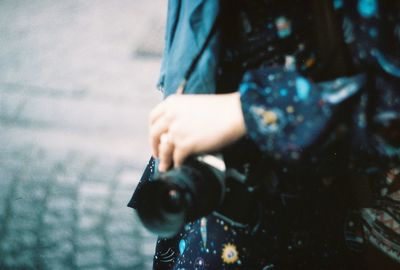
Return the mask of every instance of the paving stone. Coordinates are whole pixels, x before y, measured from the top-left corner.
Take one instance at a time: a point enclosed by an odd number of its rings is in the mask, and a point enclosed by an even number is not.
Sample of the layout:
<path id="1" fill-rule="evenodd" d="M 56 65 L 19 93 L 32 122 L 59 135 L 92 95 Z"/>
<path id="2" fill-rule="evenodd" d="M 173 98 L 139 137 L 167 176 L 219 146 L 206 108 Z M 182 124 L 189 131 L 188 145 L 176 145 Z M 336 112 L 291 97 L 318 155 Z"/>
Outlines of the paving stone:
<path id="1" fill-rule="evenodd" d="M 77 191 L 76 192 L 77 188 L 76 185 L 65 185 L 58 183 L 54 185 L 53 186 L 50 193 L 52 197 L 59 198 L 65 197 L 70 198 L 74 198 L 75 195 Z"/>
<path id="2" fill-rule="evenodd" d="M 130 235 L 133 237 L 128 237 L 125 235 L 120 234 L 118 235 L 111 235 L 108 237 L 108 242 L 111 249 L 116 248 L 124 247 L 125 248 L 128 250 L 132 250 L 135 249 L 138 244 L 142 242 L 142 239 L 134 238 L 133 236 L 135 235 Z M 136 239 L 135 240 L 133 243 L 132 239 Z"/>
<path id="3" fill-rule="evenodd" d="M 52 244 L 51 248 L 47 248 L 43 251 L 41 253 L 41 257 L 43 261 L 46 261 L 51 258 L 63 261 L 65 259 L 73 254 L 75 250 L 71 242 L 65 241 L 60 241 L 55 244 L 56 245 Z"/>
<path id="4" fill-rule="evenodd" d="M 71 267 L 71 263 L 67 261 L 65 261 L 57 257 L 52 257 L 48 258 L 43 258 L 43 269 L 50 270 L 56 269 L 59 270 L 70 270 L 75 268 Z"/>
<path id="5" fill-rule="evenodd" d="M 98 215 L 91 215 L 85 214 L 87 215 L 81 215 L 78 221 L 78 226 L 79 230 L 84 231 L 89 231 L 98 227 L 101 226 L 102 221 L 102 217 Z"/>
<path id="6" fill-rule="evenodd" d="M 26 232 L 25 237 L 22 236 L 20 232 L 16 233 L 12 232 L 4 239 L 3 243 L 0 244 L 1 245 L 1 249 L 4 253 L 8 253 L 10 254 L 21 250 L 22 249 L 30 248 L 34 248 L 36 244 L 36 238 L 34 237 L 30 237 L 29 232 Z"/>
<path id="7" fill-rule="evenodd" d="M 47 231 L 48 235 L 44 235 L 43 238 L 46 241 L 50 243 L 57 243 L 70 241 L 73 236 L 74 232 L 73 233 L 73 228 L 65 227 L 55 227 L 52 229 L 47 228 L 49 229 Z"/>
<path id="8" fill-rule="evenodd" d="M 78 184 L 79 180 L 79 177 L 75 174 L 70 174 L 70 175 L 62 173 L 60 173 L 55 176 L 55 181 L 58 185 L 63 186 L 63 188 L 70 186 L 74 187 Z"/>
<path id="9" fill-rule="evenodd" d="M 87 196 L 94 197 L 104 197 L 108 195 L 110 191 L 109 189 L 109 185 L 101 183 L 84 183 L 80 186 L 79 191 L 81 196 L 83 197 Z"/>
<path id="10" fill-rule="evenodd" d="M 113 267 L 117 269 L 122 268 L 127 268 L 131 266 L 141 264 L 142 262 L 138 257 L 134 256 L 132 256 L 132 252 L 130 252 L 124 249 L 113 249 L 110 255 L 111 258 L 110 263 Z"/>
<path id="11" fill-rule="evenodd" d="M 104 260 L 104 251 L 101 249 L 93 249 L 91 250 L 87 250 L 79 252 L 76 255 L 76 263 L 79 268 L 82 268 L 88 266 L 97 266 L 102 264 Z"/>
<path id="12" fill-rule="evenodd" d="M 129 190 L 133 189 L 133 188 L 139 181 L 142 174 L 142 171 L 136 170 L 125 170 L 119 175 L 118 176 L 118 187 Z"/>
<path id="13" fill-rule="evenodd" d="M 119 209 L 125 206 L 126 206 L 127 203 L 126 198 L 129 198 L 132 194 L 132 190 L 122 190 L 118 189 L 114 191 L 114 197 L 112 202 L 114 208 L 118 208 Z"/>
<path id="14" fill-rule="evenodd" d="M 93 232 L 89 232 L 87 233 L 82 234 L 78 237 L 77 238 L 77 243 L 78 248 L 83 249 L 87 249 L 104 247 L 105 245 L 104 239 L 97 233 Z"/>
<path id="15" fill-rule="evenodd" d="M 16 268 L 23 269 L 27 269 L 27 270 L 36 268 L 34 262 L 32 253 L 26 253 L 22 252 L 21 251 L 20 256 L 6 256 L 4 257 L 3 262 L 7 267 L 9 269 L 18 269 Z"/>
<path id="16" fill-rule="evenodd" d="M 21 244 L 24 248 L 34 248 L 37 244 L 37 235 L 36 235 L 31 231 L 23 230 L 25 231 L 18 231 L 15 237 L 17 239 L 16 241 Z"/>
<path id="17" fill-rule="evenodd" d="M 142 270 L 151 269 L 152 256 L 150 250 L 154 249 L 155 237 L 141 231 L 142 226 L 132 210 L 126 207 L 149 156 L 150 148 L 147 142 L 147 119 L 150 109 L 161 100 L 161 95 L 155 89 L 159 67 L 166 7 L 165 0 L 117 0 L 113 1 L 101 0 L 89 5 L 85 0 L 54 1 L 0 0 L 0 207 L 0 270 L 29 269 L 61 270 L 66 269 L 137 269 Z"/>
<path id="18" fill-rule="evenodd" d="M 52 196 L 47 200 L 46 204 L 48 207 L 50 209 L 54 211 L 58 210 L 62 210 L 64 212 L 65 209 L 72 209 L 75 204 L 74 200 L 72 198 L 65 196 Z"/>
<path id="19" fill-rule="evenodd" d="M 83 267 L 82 270 L 109 270 L 108 268 L 101 266 L 90 266 L 86 267 Z M 147 268 L 150 269 L 152 268 Z"/>
<path id="20" fill-rule="evenodd" d="M 152 257 L 155 252 L 155 242 L 153 237 L 148 239 L 144 238 L 144 242 L 143 240 L 141 248 L 143 254 L 144 256 L 153 258 Z"/>
<path id="21" fill-rule="evenodd" d="M 36 268 L 36 265 L 34 260 L 35 256 L 35 254 L 33 250 L 19 250 L 15 257 L 16 263 L 17 264 L 25 268 L 31 268 L 29 269 Z"/>
<path id="22" fill-rule="evenodd" d="M 93 216 L 99 216 L 103 213 L 107 206 L 107 202 L 106 198 L 99 198 L 93 199 L 86 197 L 80 199 L 77 203 L 76 207 L 78 210 L 79 216 L 88 216 L 86 215 Z"/>
<path id="23" fill-rule="evenodd" d="M 132 220 L 127 221 L 119 219 L 121 220 L 116 220 L 108 223 L 106 230 L 107 234 L 114 235 L 120 235 L 122 234 L 131 236 L 133 234 L 132 221 Z"/>
<path id="24" fill-rule="evenodd" d="M 44 213 L 42 221 L 44 226 L 45 226 L 50 229 L 53 228 L 58 228 L 58 229 L 72 226 L 75 222 L 75 220 L 74 213 L 72 209 L 53 209 L 49 207 L 48 207 L 46 212 Z"/>
<path id="25" fill-rule="evenodd" d="M 13 182 L 12 181 L 13 178 L 11 173 L 8 171 L 3 170 L 5 171 L 0 171 L 0 180 L 1 178 L 0 185 L 0 190 L 5 191 L 5 190 L 9 190 Z M 8 193 L 4 192 L 0 195 L 5 195 Z M 6 166 L 0 164 L 0 169 L 1 167 L 2 166 Z"/>
<path id="26" fill-rule="evenodd" d="M 22 212 L 16 213 L 14 207 L 13 211 L 15 212 L 12 212 L 13 216 L 12 218 L 6 217 L 7 220 L 8 218 L 8 232 L 11 233 L 17 234 L 17 232 L 24 231 L 35 231 L 38 225 L 39 220 L 38 222 L 37 216 L 32 216 L 30 212 L 25 209 L 26 215 L 22 214 Z"/>

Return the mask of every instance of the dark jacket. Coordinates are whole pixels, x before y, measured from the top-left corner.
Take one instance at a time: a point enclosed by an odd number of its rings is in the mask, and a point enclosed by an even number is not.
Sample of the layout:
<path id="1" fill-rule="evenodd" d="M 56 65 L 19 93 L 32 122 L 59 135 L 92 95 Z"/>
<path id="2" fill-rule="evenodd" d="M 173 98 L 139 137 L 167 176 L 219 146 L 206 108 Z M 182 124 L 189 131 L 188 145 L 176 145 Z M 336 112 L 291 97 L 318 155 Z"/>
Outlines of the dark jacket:
<path id="1" fill-rule="evenodd" d="M 263 217 L 257 229 L 235 223 L 215 213 L 189 224 L 173 239 L 159 239 L 155 256 L 155 268 L 160 269 L 295 269 L 354 269 L 365 266 L 362 261 L 348 259 L 360 255 L 367 244 L 374 246 L 392 259 L 400 261 L 400 220 L 399 207 L 400 155 L 398 142 L 400 99 L 399 95 L 400 63 L 399 51 L 400 7 L 396 1 L 358 0 L 334 0 L 332 6 L 340 27 L 339 32 L 352 67 L 352 73 L 322 81 L 315 76 L 320 66 L 324 66 L 318 52 L 318 42 L 313 41 L 313 32 L 308 30 L 313 17 L 310 1 L 237 1 L 244 6 L 238 12 L 242 24 L 240 35 L 234 37 L 232 43 L 224 44 L 226 30 L 221 27 L 206 50 L 187 88 L 188 93 L 215 93 L 221 67 L 240 66 L 240 82 L 237 87 L 241 94 L 242 107 L 249 138 L 262 150 L 265 167 L 273 167 L 276 183 L 267 183 L 261 196 Z M 160 85 L 166 95 L 173 93 L 178 86 L 188 64 L 201 46 L 222 8 L 221 1 L 206 0 L 202 1 L 169 1 L 166 47 L 161 72 Z M 150 180 L 156 167 L 152 159 L 140 183 Z M 134 207 L 135 196 L 129 204 Z"/>

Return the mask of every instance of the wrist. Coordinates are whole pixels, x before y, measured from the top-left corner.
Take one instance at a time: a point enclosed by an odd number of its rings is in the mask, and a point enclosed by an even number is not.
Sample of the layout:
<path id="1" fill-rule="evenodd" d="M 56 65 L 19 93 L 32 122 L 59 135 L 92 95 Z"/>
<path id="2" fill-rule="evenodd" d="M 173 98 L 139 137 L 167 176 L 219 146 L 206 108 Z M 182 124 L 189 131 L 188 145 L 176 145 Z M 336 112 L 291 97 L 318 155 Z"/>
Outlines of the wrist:
<path id="1" fill-rule="evenodd" d="M 246 134 L 246 129 L 241 103 L 240 94 L 239 92 L 235 92 L 235 93 L 228 94 L 230 99 L 230 104 L 231 102 L 233 110 L 232 113 L 232 121 L 233 119 L 232 127 L 232 131 L 234 135 L 235 133 L 235 139 L 238 139 Z"/>

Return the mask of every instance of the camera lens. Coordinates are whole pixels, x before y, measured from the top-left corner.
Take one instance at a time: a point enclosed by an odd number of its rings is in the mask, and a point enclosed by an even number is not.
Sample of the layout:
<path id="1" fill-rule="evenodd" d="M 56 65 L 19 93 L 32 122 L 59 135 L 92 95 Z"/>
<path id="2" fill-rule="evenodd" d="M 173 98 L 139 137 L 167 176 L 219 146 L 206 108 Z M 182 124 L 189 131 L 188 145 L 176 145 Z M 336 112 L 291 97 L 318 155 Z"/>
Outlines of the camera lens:
<path id="1" fill-rule="evenodd" d="M 183 210 L 183 199 L 181 194 L 179 190 L 175 189 L 171 189 L 166 192 L 166 194 L 163 194 L 162 200 L 162 204 L 167 212 L 176 213 Z"/>
<path id="2" fill-rule="evenodd" d="M 137 203 L 138 201 L 137 210 L 138 215 L 145 227 L 161 237 L 170 237 L 176 234 L 185 221 L 185 203 L 178 186 L 175 185 L 169 181 L 153 180 L 142 186 L 138 194 Z"/>
<path id="3" fill-rule="evenodd" d="M 186 222 L 193 221 L 210 213 L 218 207 L 221 202 L 224 195 L 224 173 L 215 168 L 193 158 L 190 158 L 179 168 L 161 174 L 156 178 L 143 184 L 137 194 L 137 210 L 139 217 L 144 225 L 151 231 L 162 237 L 171 237 L 177 234 L 182 228 Z"/>

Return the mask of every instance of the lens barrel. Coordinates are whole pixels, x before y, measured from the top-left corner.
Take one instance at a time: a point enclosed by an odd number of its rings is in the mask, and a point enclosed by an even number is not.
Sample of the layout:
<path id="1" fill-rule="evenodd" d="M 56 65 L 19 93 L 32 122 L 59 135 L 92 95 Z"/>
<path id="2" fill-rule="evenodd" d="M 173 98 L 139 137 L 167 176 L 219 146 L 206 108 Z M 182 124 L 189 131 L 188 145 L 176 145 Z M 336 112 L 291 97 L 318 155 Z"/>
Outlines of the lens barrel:
<path id="1" fill-rule="evenodd" d="M 209 214 L 219 206 L 223 199 L 225 191 L 224 172 L 192 156 L 180 167 L 158 175 L 158 176 L 150 181 L 144 183 L 137 194 L 137 212 L 139 217 L 146 228 L 161 237 L 173 237 L 182 229 L 185 223 L 192 221 Z"/>

